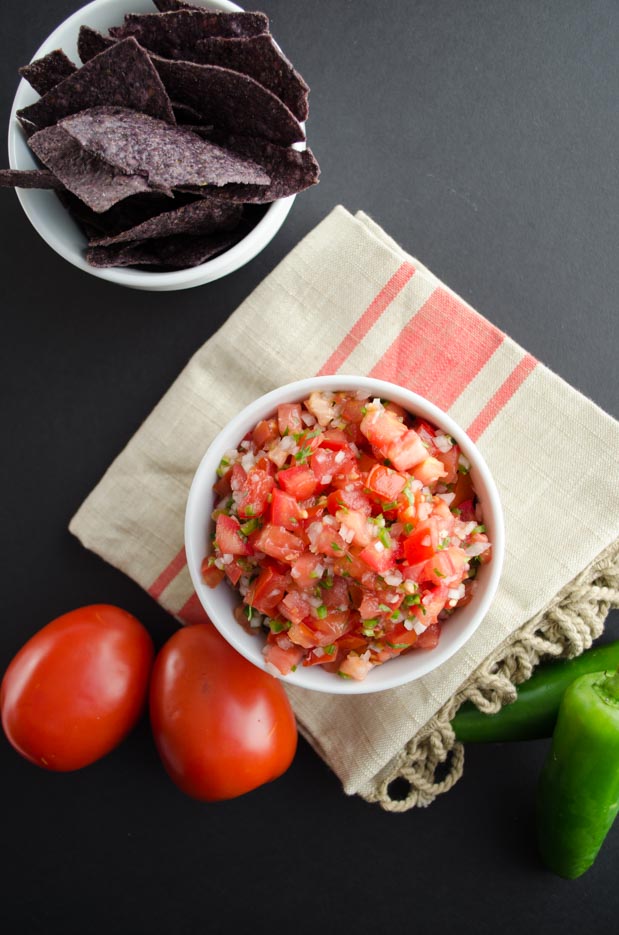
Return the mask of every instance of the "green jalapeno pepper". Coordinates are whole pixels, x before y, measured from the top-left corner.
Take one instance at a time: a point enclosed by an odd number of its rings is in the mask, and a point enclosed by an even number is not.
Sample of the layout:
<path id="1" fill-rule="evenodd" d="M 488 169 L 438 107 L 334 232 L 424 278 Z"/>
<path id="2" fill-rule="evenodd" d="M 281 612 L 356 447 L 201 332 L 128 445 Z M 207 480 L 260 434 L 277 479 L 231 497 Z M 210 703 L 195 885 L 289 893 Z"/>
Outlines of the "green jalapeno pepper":
<path id="1" fill-rule="evenodd" d="M 469 702 L 462 705 L 452 722 L 457 740 L 468 743 L 527 740 L 551 736 L 556 722 L 560 702 L 568 686 L 578 677 L 587 673 L 613 669 L 619 667 L 619 640 L 590 650 L 571 660 L 561 660 L 540 665 L 529 680 L 519 687 L 517 699 L 492 716 L 482 712 Z"/>
<path id="2" fill-rule="evenodd" d="M 619 672 L 600 672 L 583 675 L 569 686 L 562 699 L 553 738 L 552 748 L 542 769 L 537 796 L 537 821 L 539 849 L 546 866 L 560 876 L 570 879 L 580 876 L 592 865 L 619 810 Z"/>

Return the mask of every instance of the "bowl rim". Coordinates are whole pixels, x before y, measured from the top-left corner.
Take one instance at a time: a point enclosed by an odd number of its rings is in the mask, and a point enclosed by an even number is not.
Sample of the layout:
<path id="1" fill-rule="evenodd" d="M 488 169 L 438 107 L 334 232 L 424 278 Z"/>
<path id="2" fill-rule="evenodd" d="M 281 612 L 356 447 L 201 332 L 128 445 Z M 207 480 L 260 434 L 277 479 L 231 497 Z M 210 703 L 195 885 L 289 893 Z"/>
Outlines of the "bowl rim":
<path id="1" fill-rule="evenodd" d="M 261 655 L 248 653 L 243 629 L 232 617 L 234 628 L 223 622 L 212 598 L 214 591 L 205 585 L 200 576 L 201 557 L 194 551 L 196 506 L 212 488 L 214 473 L 222 452 L 237 445 L 242 437 L 257 421 L 276 409 L 279 403 L 307 398 L 308 393 L 317 389 L 343 390 L 362 389 L 382 398 L 391 398 L 395 395 L 406 400 L 406 408 L 426 416 L 453 436 L 471 462 L 472 470 L 482 482 L 486 497 L 484 504 L 485 522 L 491 516 L 493 557 L 487 567 L 483 592 L 470 601 L 474 611 L 468 625 L 439 651 L 441 644 L 422 657 L 410 656 L 417 660 L 415 671 L 398 673 L 384 665 L 377 667 L 362 681 L 338 679 L 331 673 L 318 673 L 329 678 L 319 680 L 312 674 L 315 667 L 305 671 L 301 668 L 280 678 L 283 684 L 325 693 L 351 695 L 373 693 L 398 687 L 430 674 L 454 656 L 473 635 L 487 614 L 496 593 L 501 576 L 505 551 L 505 532 L 503 511 L 496 483 L 478 447 L 454 419 L 426 398 L 394 383 L 373 378 L 342 374 L 312 377 L 285 384 L 270 391 L 249 403 L 215 436 L 201 458 L 192 480 L 186 503 L 184 522 L 184 541 L 188 569 L 195 592 L 207 616 L 229 644 L 255 665 L 269 672 Z M 375 686 L 371 676 L 381 670 L 385 685 Z"/>
<path id="2" fill-rule="evenodd" d="M 291 209 L 296 196 L 294 194 L 270 203 L 264 215 L 243 239 L 219 255 L 197 266 L 173 271 L 145 271 L 122 267 L 97 268 L 90 265 L 81 253 L 56 234 L 52 226 L 45 223 L 40 204 L 42 195 L 50 204 L 55 193 L 47 191 L 15 188 L 16 195 L 26 216 L 41 238 L 58 254 L 77 268 L 98 278 L 120 285 L 151 291 L 165 291 L 196 286 L 219 279 L 239 269 L 259 254 L 278 233 Z M 67 30 L 77 32 L 91 13 L 119 9 L 118 0 L 91 0 L 58 24 L 35 52 L 30 61 L 38 59 L 65 43 Z M 28 149 L 29 164 L 25 165 L 21 149 L 24 142 L 24 132 L 15 114 L 25 105 L 32 89 L 23 77 L 19 82 L 10 111 L 8 131 L 9 166 L 12 170 L 38 167 L 33 155 Z M 214 7 L 226 12 L 242 12 L 244 8 L 228 0 L 192 0 L 206 7 Z M 83 236 L 73 218 L 67 212 L 67 218 Z M 304 142 L 294 144 L 294 148 L 305 149 Z M 125 14 L 119 11 L 119 17 Z"/>

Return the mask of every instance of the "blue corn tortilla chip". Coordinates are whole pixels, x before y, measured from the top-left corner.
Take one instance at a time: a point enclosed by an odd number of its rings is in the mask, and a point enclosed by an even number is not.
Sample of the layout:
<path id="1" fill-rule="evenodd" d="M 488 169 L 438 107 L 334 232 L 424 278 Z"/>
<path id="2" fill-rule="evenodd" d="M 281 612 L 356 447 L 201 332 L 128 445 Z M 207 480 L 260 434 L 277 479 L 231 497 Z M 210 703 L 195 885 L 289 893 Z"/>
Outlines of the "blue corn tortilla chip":
<path id="1" fill-rule="evenodd" d="M 116 40 L 97 31 L 88 26 L 82 25 L 78 34 L 77 49 L 80 60 L 85 64 L 96 56 L 117 43 Z"/>
<path id="2" fill-rule="evenodd" d="M 51 171 L 38 169 L 30 170 L 12 170 L 0 170 L 0 187 L 22 188 L 29 189 L 63 189 L 64 185 Z"/>
<path id="3" fill-rule="evenodd" d="M 185 125 L 189 128 L 194 125 L 200 125 L 201 115 L 191 106 L 182 102 L 172 101 L 173 109 L 177 123 Z"/>
<path id="4" fill-rule="evenodd" d="M 88 63 L 47 92 L 39 101 L 18 111 L 18 116 L 30 121 L 40 128 L 50 127 L 64 117 L 95 106 L 112 105 L 134 108 L 148 115 L 174 124 L 175 120 L 170 100 L 148 55 L 133 38 L 129 38 L 113 45 L 93 58 Z"/>
<path id="5" fill-rule="evenodd" d="M 58 125 L 86 150 L 120 171 L 132 176 L 143 176 L 150 188 L 168 192 L 173 188 L 185 185 L 210 185 L 219 186 L 233 182 L 253 184 L 269 184 L 269 175 L 252 161 L 223 149 L 188 130 L 128 109 L 96 107 L 63 119 Z"/>
<path id="6" fill-rule="evenodd" d="M 189 204 L 166 211 L 114 235 L 101 236 L 91 239 L 91 246 L 105 246 L 119 243 L 157 239 L 175 234 L 189 234 L 193 236 L 212 234 L 218 231 L 232 231 L 238 224 L 242 215 L 242 207 L 215 199 L 205 197 Z"/>
<path id="7" fill-rule="evenodd" d="M 282 100 L 298 120 L 303 121 L 307 118 L 309 113 L 308 100 L 309 87 L 287 58 L 281 53 L 270 35 L 263 34 L 257 36 L 238 38 L 229 38 L 215 37 L 199 40 L 188 59 L 197 63 L 215 65 L 237 71 L 250 76 Z"/>
<path id="8" fill-rule="evenodd" d="M 188 3 L 181 0 L 152 0 L 155 6 L 161 13 L 173 12 L 181 10 L 198 10 L 203 11 L 203 7 Z"/>
<path id="9" fill-rule="evenodd" d="M 200 113 L 204 123 L 212 124 L 228 132 L 263 138 L 283 146 L 305 139 L 305 134 L 298 121 L 282 101 L 256 81 L 248 76 L 232 70 L 212 65 L 201 65 L 184 61 L 172 61 L 153 54 L 151 58 L 171 98 L 188 104 Z"/>
<path id="10" fill-rule="evenodd" d="M 236 231 L 232 233 L 221 233 L 199 237 L 193 237 L 185 235 L 175 235 L 157 240 L 90 247 L 86 252 L 87 262 L 96 267 L 129 266 L 141 266 L 158 267 L 163 270 L 183 269 L 196 266 L 201 264 L 233 246 L 241 237 Z"/>
<path id="11" fill-rule="evenodd" d="M 266 204 L 278 199 L 298 193 L 318 183 L 320 172 L 319 166 L 310 148 L 300 151 L 287 147 L 281 147 L 263 140 L 253 139 L 249 137 L 225 135 L 211 128 L 192 126 L 194 132 L 241 156 L 248 158 L 260 165 L 269 175 L 271 180 L 268 186 L 235 185 L 229 184 L 218 190 L 205 189 L 204 194 L 213 194 L 217 197 L 238 203 L 251 204 Z M 189 187 L 182 190 L 198 193 L 198 189 Z"/>
<path id="12" fill-rule="evenodd" d="M 145 176 L 120 172 L 95 155 L 85 151 L 74 139 L 59 126 L 52 126 L 36 133 L 28 139 L 28 144 L 40 160 L 60 181 L 70 191 L 97 213 L 105 211 L 118 202 L 135 193 L 149 191 L 151 188 Z"/>
<path id="13" fill-rule="evenodd" d="M 68 190 L 57 192 L 57 196 L 76 222 L 81 227 L 89 241 L 103 237 L 113 236 L 169 210 L 173 207 L 179 207 L 196 200 L 198 196 L 177 193 L 173 201 L 167 196 L 159 192 L 145 192 L 130 196 L 103 212 L 96 213 Z"/>
<path id="14" fill-rule="evenodd" d="M 57 49 L 23 67 L 19 68 L 19 73 L 31 86 L 41 97 L 62 81 L 77 71 L 77 67 L 66 55 L 61 49 Z"/>
<path id="15" fill-rule="evenodd" d="M 185 59 L 185 52 L 193 48 L 198 40 L 214 36 L 235 38 L 254 36 L 269 32 L 269 19 L 264 13 L 242 12 L 226 13 L 194 9 L 161 13 L 125 15 L 124 25 L 110 28 L 110 35 L 115 38 L 122 39 L 132 36 L 144 47 L 165 57 Z"/>

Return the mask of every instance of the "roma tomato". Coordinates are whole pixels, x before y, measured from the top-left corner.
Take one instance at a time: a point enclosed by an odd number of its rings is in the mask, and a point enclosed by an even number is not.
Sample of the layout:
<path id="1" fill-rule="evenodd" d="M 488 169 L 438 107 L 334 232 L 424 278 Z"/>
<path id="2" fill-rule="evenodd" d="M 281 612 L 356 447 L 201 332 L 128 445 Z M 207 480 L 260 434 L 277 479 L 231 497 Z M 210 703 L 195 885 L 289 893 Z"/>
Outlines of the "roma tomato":
<path id="1" fill-rule="evenodd" d="M 117 746 L 139 719 L 146 699 L 148 683 L 154 652 L 151 638 L 140 622 L 130 614 L 114 606 L 101 604 L 88 606 L 64 614 L 42 628 L 24 645 L 8 666 L 0 688 L 0 704 L 3 728 L 12 746 L 30 762 L 52 771 L 69 771 L 81 768 L 99 759 Z"/>
<path id="2" fill-rule="evenodd" d="M 296 753 L 297 733 L 294 716 L 285 692 L 279 681 L 250 663 L 230 646 L 211 624 L 196 624 L 179 629 L 163 647 L 155 660 L 150 688 L 150 717 L 155 743 L 168 774 L 182 791 L 198 800 L 213 801 L 235 798 L 281 776 L 288 769 Z"/>

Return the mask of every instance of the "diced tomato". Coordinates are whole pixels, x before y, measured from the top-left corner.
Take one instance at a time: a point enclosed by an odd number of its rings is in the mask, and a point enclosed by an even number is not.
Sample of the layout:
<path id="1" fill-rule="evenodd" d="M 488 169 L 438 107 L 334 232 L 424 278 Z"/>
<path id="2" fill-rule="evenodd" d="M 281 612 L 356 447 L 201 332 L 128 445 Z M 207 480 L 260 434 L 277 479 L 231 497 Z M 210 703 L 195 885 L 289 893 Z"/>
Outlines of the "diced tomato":
<path id="1" fill-rule="evenodd" d="M 345 554 L 348 548 L 347 544 L 333 526 L 324 524 L 321 529 L 316 538 L 314 547 L 317 552 L 330 557 L 336 558 Z"/>
<path id="2" fill-rule="evenodd" d="M 432 649 L 437 646 L 440 638 L 441 628 L 441 624 L 435 623 L 429 626 L 426 630 L 419 635 L 415 645 L 415 649 Z"/>
<path id="3" fill-rule="evenodd" d="M 368 401 L 367 399 L 361 400 L 354 397 L 351 397 L 346 400 L 342 410 L 342 415 L 343 419 L 350 423 L 357 424 L 361 423 L 366 413 L 366 409 Z"/>
<path id="4" fill-rule="evenodd" d="M 330 644 L 340 638 L 352 628 L 351 614 L 347 611 L 332 611 L 324 617 L 312 620 L 312 627 L 315 632 L 315 645 L 325 646 Z"/>
<path id="5" fill-rule="evenodd" d="M 359 681 L 364 680 L 369 671 L 374 667 L 374 663 L 369 659 L 367 660 L 351 652 L 342 662 L 339 667 L 339 672 L 349 677 Z"/>
<path id="6" fill-rule="evenodd" d="M 402 623 L 398 623 L 389 630 L 385 637 L 385 643 L 391 649 L 400 652 L 416 644 L 418 640 L 418 636 L 414 629 L 410 630 L 405 627 Z"/>
<path id="7" fill-rule="evenodd" d="M 378 540 L 374 540 L 371 544 L 365 547 L 361 552 L 360 557 L 371 569 L 379 574 L 383 573 L 394 567 L 396 560 L 396 556 L 391 548 L 387 548 Z"/>
<path id="8" fill-rule="evenodd" d="M 391 444 L 401 438 L 407 431 L 406 427 L 395 415 L 384 409 L 371 409 L 364 417 L 360 425 L 361 430 L 372 446 L 378 449 L 384 457 L 388 457 L 387 453 Z"/>
<path id="9" fill-rule="evenodd" d="M 273 419 L 260 421 L 253 430 L 252 435 L 252 440 L 257 451 L 259 451 L 278 439 L 279 437 L 277 420 Z"/>
<path id="10" fill-rule="evenodd" d="M 208 587 L 213 588 L 217 587 L 219 583 L 223 580 L 225 573 L 214 565 L 211 561 L 209 557 L 205 557 L 202 562 L 201 567 L 201 575 L 204 582 Z"/>
<path id="11" fill-rule="evenodd" d="M 298 500 L 302 501 L 307 499 L 313 495 L 318 485 L 317 479 L 313 471 L 309 467 L 297 466 L 278 471 L 277 480 L 279 484 L 285 491 Z"/>
<path id="12" fill-rule="evenodd" d="M 277 642 L 268 640 L 263 651 L 266 662 L 272 665 L 283 675 L 287 675 L 295 667 L 299 664 L 304 655 L 304 651 L 302 647 L 296 645 L 289 641 L 290 646 L 285 648 L 281 647 Z"/>
<path id="13" fill-rule="evenodd" d="M 382 460 L 382 456 L 378 458 L 372 456 L 366 451 L 362 449 L 360 456 L 357 460 L 357 469 L 360 474 L 369 474 L 373 467 Z"/>
<path id="14" fill-rule="evenodd" d="M 330 611 L 348 611 L 350 604 L 349 591 L 346 579 L 338 576 L 328 579 L 323 579 L 323 583 L 331 583 L 331 587 L 321 587 L 321 593 L 324 606 Z M 316 626 L 320 626 L 319 622 Z"/>
<path id="15" fill-rule="evenodd" d="M 368 476 L 365 485 L 373 497 L 383 503 L 395 503 L 406 485 L 408 480 L 406 476 L 382 465 L 377 464 L 373 467 Z"/>
<path id="16" fill-rule="evenodd" d="M 330 493 L 327 499 L 327 507 L 330 513 L 334 515 L 343 508 L 357 511 L 369 516 L 372 512 L 372 502 L 368 496 L 364 493 L 360 485 L 349 485 L 353 488 L 349 490 L 345 487 Z"/>
<path id="17" fill-rule="evenodd" d="M 424 486 L 429 486 L 434 484 L 439 480 L 445 478 L 447 474 L 441 461 L 433 457 L 429 457 L 411 468 L 411 472 L 415 478 L 421 482 Z"/>
<path id="18" fill-rule="evenodd" d="M 279 573 L 269 565 L 261 571 L 259 576 L 251 585 L 244 602 L 253 607 L 261 613 L 268 615 L 272 612 L 285 595 L 289 580 L 287 576 Z"/>
<path id="19" fill-rule="evenodd" d="M 353 632 L 349 632 L 336 641 L 336 647 L 342 654 L 346 654 L 352 651 L 361 652 L 367 648 L 368 642 L 366 638 Z"/>
<path id="20" fill-rule="evenodd" d="M 298 588 L 307 589 L 315 587 L 318 583 L 320 579 L 320 575 L 316 570 L 317 566 L 322 562 L 322 557 L 306 550 L 294 563 L 291 570 L 292 578 Z"/>
<path id="21" fill-rule="evenodd" d="M 287 593 L 278 606 L 278 611 L 285 617 L 293 623 L 300 623 L 310 616 L 312 611 L 312 605 L 309 600 L 307 595 L 297 590 L 292 590 Z"/>
<path id="22" fill-rule="evenodd" d="M 404 541 L 403 545 L 405 560 L 410 565 L 414 565 L 427 560 L 431 558 L 438 548 L 439 542 L 439 533 L 436 519 L 430 518 L 429 520 L 419 523 L 413 531 Z"/>
<path id="23" fill-rule="evenodd" d="M 314 451 L 311 457 L 311 468 L 319 483 L 324 486 L 330 485 L 337 475 L 349 476 L 351 467 L 356 466 L 356 457 L 350 448 L 336 450 L 320 447 Z"/>
<path id="24" fill-rule="evenodd" d="M 264 456 L 256 460 L 255 467 L 263 471 L 269 475 L 269 476 L 274 477 L 276 472 L 276 465 L 268 457 Z"/>
<path id="25" fill-rule="evenodd" d="M 393 466 L 396 470 L 403 471 L 407 471 L 427 458 L 428 452 L 420 438 L 414 430 L 411 429 L 406 431 L 403 435 L 389 444 L 386 454 Z"/>
<path id="26" fill-rule="evenodd" d="M 303 509 L 307 512 L 308 516 L 303 522 L 303 525 L 306 530 L 312 523 L 320 521 L 326 513 L 326 497 L 315 497 L 305 501 L 301 504 Z"/>
<path id="27" fill-rule="evenodd" d="M 373 538 L 372 529 L 365 514 L 354 510 L 341 510 L 336 514 L 336 518 L 346 530 L 352 531 L 353 535 L 352 542 L 356 545 L 363 548 L 369 544 Z"/>
<path id="28" fill-rule="evenodd" d="M 446 502 L 439 497 L 434 497 L 432 503 L 432 509 L 434 516 L 440 518 L 440 527 L 441 531 L 445 531 L 447 535 L 450 535 L 453 529 L 454 521 L 455 518 Z"/>
<path id="29" fill-rule="evenodd" d="M 247 556 L 251 553 L 251 548 L 243 538 L 240 533 L 240 522 L 234 517 L 223 514 L 219 514 L 216 521 L 215 540 L 217 547 L 222 554 L 227 554 Z"/>
<path id="30" fill-rule="evenodd" d="M 379 604 L 383 603 L 378 594 L 364 591 L 362 600 L 358 609 L 362 621 L 384 616 L 385 611 L 379 608 Z"/>
<path id="31" fill-rule="evenodd" d="M 286 403 L 278 406 L 277 415 L 277 422 L 280 436 L 297 434 L 303 431 L 305 427 L 301 417 L 302 411 L 300 404 L 296 403 Z"/>
<path id="32" fill-rule="evenodd" d="M 305 623 L 299 621 L 293 622 L 287 633 L 289 639 L 294 643 L 306 649 L 311 649 L 317 645 L 315 632 Z"/>
<path id="33" fill-rule="evenodd" d="M 293 496 L 275 487 L 272 492 L 270 519 L 272 524 L 283 527 L 289 530 L 294 531 L 298 529 L 300 521 L 307 518 L 307 512 L 301 508 L 298 502 Z"/>
<path id="34" fill-rule="evenodd" d="M 396 403 L 392 401 L 387 401 L 383 403 L 385 409 L 400 419 L 405 421 L 408 416 L 407 412 L 403 407 Z"/>
<path id="35" fill-rule="evenodd" d="M 303 541 L 292 533 L 282 527 L 266 524 L 260 531 L 254 542 L 255 548 L 264 553 L 286 563 L 293 563 L 298 559 L 304 550 Z"/>
<path id="36" fill-rule="evenodd" d="M 232 468 L 229 468 L 217 481 L 212 488 L 219 497 L 223 497 L 229 495 L 231 491 L 231 486 Z"/>
<path id="37" fill-rule="evenodd" d="M 326 427 L 333 418 L 335 401 L 328 398 L 323 394 L 319 392 L 312 392 L 304 404 L 307 409 L 316 419 L 321 427 Z"/>
<path id="38" fill-rule="evenodd" d="M 464 502 L 468 502 L 472 503 L 474 495 L 474 490 L 471 477 L 469 472 L 465 473 L 458 473 L 453 491 L 454 495 L 451 505 L 452 508 L 460 507 Z"/>
<path id="39" fill-rule="evenodd" d="M 427 562 L 424 571 L 424 579 L 439 585 L 444 584 L 450 586 L 459 584 L 468 565 L 468 560 L 463 550 L 459 548 L 451 547 L 438 552 Z"/>
<path id="40" fill-rule="evenodd" d="M 433 456 L 436 447 L 435 445 L 436 429 L 428 422 L 422 419 L 418 419 L 414 421 L 412 428 L 416 431 L 423 443 L 427 446 L 428 454 Z"/>
<path id="41" fill-rule="evenodd" d="M 459 502 L 460 515 L 460 519 L 465 522 L 476 520 L 476 514 L 473 499 Z"/>
<path id="42" fill-rule="evenodd" d="M 349 447 L 349 438 L 343 430 L 337 429 L 329 429 L 320 435 L 320 447 L 322 447 L 336 451 L 346 449 Z"/>
<path id="43" fill-rule="evenodd" d="M 224 569 L 225 574 L 234 586 L 236 585 L 244 572 L 238 562 L 234 560 L 225 564 Z"/>
<path id="44" fill-rule="evenodd" d="M 445 484 L 451 484 L 455 482 L 458 476 L 458 466 L 459 450 L 455 445 L 445 453 L 437 449 L 433 456 L 443 465 L 443 469 L 445 473 L 442 479 Z"/>
<path id="45" fill-rule="evenodd" d="M 240 488 L 235 488 L 238 515 L 243 518 L 249 518 L 262 515 L 266 510 L 269 495 L 274 485 L 274 479 L 266 472 L 254 467 L 246 475 L 244 482 Z"/>
<path id="46" fill-rule="evenodd" d="M 306 656 L 303 662 L 303 666 L 322 665 L 334 662 L 337 655 L 337 647 L 333 644 L 326 647 L 319 646 L 309 652 Z"/>

